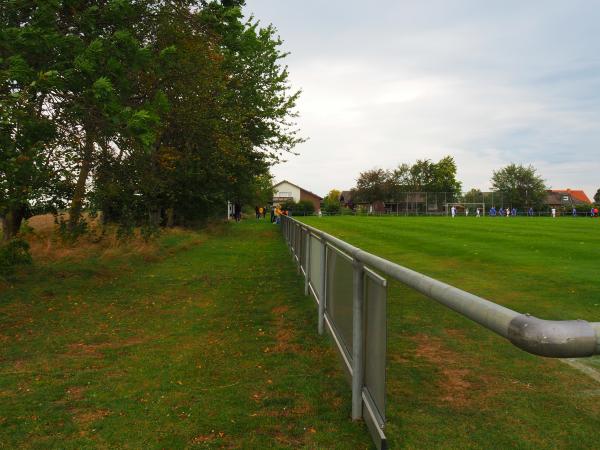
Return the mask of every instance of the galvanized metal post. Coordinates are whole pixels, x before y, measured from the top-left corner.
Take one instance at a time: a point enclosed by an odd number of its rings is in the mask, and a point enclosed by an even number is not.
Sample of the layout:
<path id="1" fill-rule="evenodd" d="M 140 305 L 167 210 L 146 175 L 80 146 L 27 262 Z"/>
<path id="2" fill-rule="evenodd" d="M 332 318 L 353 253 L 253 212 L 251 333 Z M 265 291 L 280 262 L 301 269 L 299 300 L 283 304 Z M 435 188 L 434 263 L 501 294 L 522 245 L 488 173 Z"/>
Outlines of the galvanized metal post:
<path id="1" fill-rule="evenodd" d="M 318 332 L 321 336 L 324 331 L 324 319 L 326 299 L 327 287 L 327 278 L 326 249 L 326 241 L 322 238 L 321 252 L 320 256 L 321 272 L 322 279 L 320 297 L 318 305 Z"/>
<path id="2" fill-rule="evenodd" d="M 310 272 L 310 253 L 311 247 L 310 243 L 311 239 L 311 232 L 307 228 L 306 233 L 306 240 L 305 259 L 306 263 L 305 268 L 305 296 L 309 295 Z"/>
<path id="3" fill-rule="evenodd" d="M 358 420 L 362 418 L 362 391 L 364 383 L 364 325 L 363 314 L 364 292 L 364 264 L 355 259 L 353 262 L 353 325 L 352 372 L 352 420 Z"/>
<path id="4" fill-rule="evenodd" d="M 301 273 L 301 257 L 302 235 L 303 231 L 300 226 L 296 224 L 296 232 L 298 233 L 296 236 L 296 240 L 295 251 L 297 266 L 297 274 L 300 275 Z"/>

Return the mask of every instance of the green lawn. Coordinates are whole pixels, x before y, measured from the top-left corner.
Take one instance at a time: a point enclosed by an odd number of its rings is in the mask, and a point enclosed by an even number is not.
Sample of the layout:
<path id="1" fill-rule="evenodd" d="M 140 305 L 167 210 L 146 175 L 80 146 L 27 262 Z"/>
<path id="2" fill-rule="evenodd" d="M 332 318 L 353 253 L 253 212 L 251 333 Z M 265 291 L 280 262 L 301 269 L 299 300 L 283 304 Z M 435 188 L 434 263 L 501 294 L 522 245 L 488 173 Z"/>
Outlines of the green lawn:
<path id="1" fill-rule="evenodd" d="M 0 448 L 166 448 L 368 448 L 371 442 L 363 424 L 350 422 L 350 393 L 331 344 L 318 336 L 314 302 L 303 296 L 303 287 L 276 225 L 248 221 L 201 233 L 181 233 L 162 237 L 155 253 L 107 258 L 99 256 L 37 265 L 20 272 L 9 286 L 0 287 Z"/>
<path id="2" fill-rule="evenodd" d="M 396 283 L 391 283 L 388 302 L 388 423 L 386 432 L 393 448 L 597 448 L 600 419 L 600 384 L 561 361 L 532 356 L 514 347 L 508 342 L 440 305 Z M 302 220 L 366 250 L 518 311 L 549 319 L 584 319 L 600 322 L 600 220 L 587 218 L 548 218 L 346 217 L 310 217 Z M 600 370 L 599 358 L 583 360 L 588 366 Z"/>

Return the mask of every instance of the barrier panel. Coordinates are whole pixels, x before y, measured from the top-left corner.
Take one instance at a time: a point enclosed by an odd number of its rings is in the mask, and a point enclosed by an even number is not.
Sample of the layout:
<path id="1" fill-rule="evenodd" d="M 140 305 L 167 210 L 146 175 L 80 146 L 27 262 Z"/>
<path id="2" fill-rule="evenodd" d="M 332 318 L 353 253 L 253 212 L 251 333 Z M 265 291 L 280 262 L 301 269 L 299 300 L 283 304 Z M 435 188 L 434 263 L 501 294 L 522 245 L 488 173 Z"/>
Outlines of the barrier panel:
<path id="1" fill-rule="evenodd" d="M 532 354 L 549 357 L 576 358 L 600 354 L 600 323 L 580 320 L 550 321 L 519 313 L 364 251 L 322 231 L 287 216 L 282 216 L 281 223 L 283 235 L 305 281 L 305 295 L 312 295 L 318 305 L 318 331 L 321 335 L 327 328 L 336 345 L 352 389 L 352 420 L 364 419 L 377 449 L 388 448 L 384 430 L 385 425 L 387 320 L 387 282 L 384 276 L 390 277 L 434 300 L 505 338 L 518 347 Z"/>

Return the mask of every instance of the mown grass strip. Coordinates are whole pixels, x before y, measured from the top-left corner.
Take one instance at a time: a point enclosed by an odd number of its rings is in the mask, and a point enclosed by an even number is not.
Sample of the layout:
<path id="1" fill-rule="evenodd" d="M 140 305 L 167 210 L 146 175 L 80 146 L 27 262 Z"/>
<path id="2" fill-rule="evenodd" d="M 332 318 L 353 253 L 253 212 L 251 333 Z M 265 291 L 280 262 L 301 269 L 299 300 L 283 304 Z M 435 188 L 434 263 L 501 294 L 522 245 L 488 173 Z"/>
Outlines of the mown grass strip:
<path id="1" fill-rule="evenodd" d="M 597 445 L 596 433 L 600 412 L 600 390 L 596 381 L 560 361 L 536 357 L 523 352 L 499 337 L 451 311 L 397 283 L 391 282 L 388 301 L 388 421 L 386 432 L 393 448 L 591 448 Z M 522 312 L 528 312 L 549 319 L 577 319 L 600 320 L 600 291 L 596 288 L 600 255 L 600 221 L 589 219 L 492 218 L 374 217 L 315 217 L 302 220 L 365 250 Z M 581 360 L 590 367 L 597 366 L 599 358 Z"/>

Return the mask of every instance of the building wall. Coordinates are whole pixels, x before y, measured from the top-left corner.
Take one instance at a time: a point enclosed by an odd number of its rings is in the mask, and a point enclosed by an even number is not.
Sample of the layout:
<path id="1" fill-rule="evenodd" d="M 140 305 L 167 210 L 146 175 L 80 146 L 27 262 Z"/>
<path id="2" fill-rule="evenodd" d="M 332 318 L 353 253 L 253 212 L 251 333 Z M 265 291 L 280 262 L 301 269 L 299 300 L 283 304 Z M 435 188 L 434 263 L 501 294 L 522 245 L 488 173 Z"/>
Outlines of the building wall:
<path id="1" fill-rule="evenodd" d="M 301 190 L 298 188 L 286 182 L 282 182 L 274 187 L 274 202 L 279 202 L 278 198 L 283 197 L 289 197 L 293 198 L 294 202 L 299 202 L 301 199 Z"/>
<path id="2" fill-rule="evenodd" d="M 315 212 L 317 212 L 321 209 L 320 205 L 321 199 L 318 197 L 307 192 L 303 190 L 301 190 L 300 195 L 300 200 L 307 200 L 312 202 L 313 203 Z"/>

